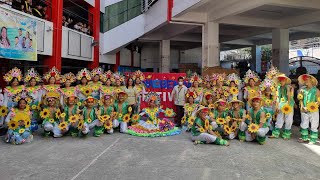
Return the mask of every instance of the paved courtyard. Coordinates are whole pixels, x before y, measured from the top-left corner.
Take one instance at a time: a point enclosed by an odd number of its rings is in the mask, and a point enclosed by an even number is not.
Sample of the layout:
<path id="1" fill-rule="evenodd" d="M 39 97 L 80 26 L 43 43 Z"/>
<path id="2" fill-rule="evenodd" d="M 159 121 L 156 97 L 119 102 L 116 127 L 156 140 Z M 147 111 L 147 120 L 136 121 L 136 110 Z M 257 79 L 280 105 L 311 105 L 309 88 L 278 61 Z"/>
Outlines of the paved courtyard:
<path id="1" fill-rule="evenodd" d="M 298 143 L 296 137 L 287 142 L 281 139 L 269 139 L 264 146 L 254 143 L 242 143 L 236 140 L 231 141 L 230 147 L 223 147 L 215 145 L 194 145 L 190 140 L 190 133 L 184 133 L 178 136 L 159 138 L 147 138 L 135 137 L 124 134 L 116 133 L 112 135 L 105 135 L 99 138 L 94 137 L 80 138 L 65 137 L 60 139 L 46 138 L 37 135 L 32 143 L 19 146 L 7 144 L 1 141 L 0 146 L 0 180 L 17 179 L 64 179 L 68 180 L 106 179 L 130 179 L 134 180 L 165 179 L 188 179 L 192 180 L 209 179 L 303 179 L 320 179 L 320 144 L 311 146 Z"/>

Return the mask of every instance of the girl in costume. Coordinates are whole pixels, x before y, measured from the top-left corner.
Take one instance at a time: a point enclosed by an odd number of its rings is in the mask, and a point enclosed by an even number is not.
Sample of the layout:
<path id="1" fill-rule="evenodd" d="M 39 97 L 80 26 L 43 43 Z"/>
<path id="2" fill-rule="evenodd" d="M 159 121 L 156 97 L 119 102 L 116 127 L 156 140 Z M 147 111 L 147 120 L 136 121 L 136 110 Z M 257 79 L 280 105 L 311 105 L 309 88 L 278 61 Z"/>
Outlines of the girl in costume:
<path id="1" fill-rule="evenodd" d="M 304 75 L 299 76 L 298 80 L 301 86 L 302 84 L 303 86 L 300 90 L 298 96 L 298 100 L 300 101 L 301 119 L 300 129 L 301 137 L 298 142 L 306 142 L 308 141 L 308 137 L 309 139 L 309 144 L 315 144 L 318 138 L 319 116 L 319 112 L 318 105 L 320 101 L 320 91 L 316 88 L 318 84 L 318 82 L 316 78 L 308 74 L 304 74 Z M 310 138 L 309 138 L 309 134 L 308 128 L 310 128 Z M 311 124 L 311 126 L 308 125 Z"/>
<path id="2" fill-rule="evenodd" d="M 225 137 L 230 139 L 234 139 L 234 133 L 233 135 L 229 126 L 230 120 L 231 122 L 231 117 L 229 116 L 228 105 L 227 101 L 224 100 L 224 99 L 220 99 L 214 103 L 215 107 L 212 114 L 211 114 L 213 130 L 217 131 L 216 134 L 222 137 Z"/>
<path id="3" fill-rule="evenodd" d="M 40 117 L 39 116 L 39 112 L 41 109 L 40 105 L 41 101 L 41 92 L 42 94 L 41 87 L 36 85 L 39 83 L 41 79 L 39 74 L 38 74 L 34 68 L 30 68 L 25 75 L 24 80 L 24 81 L 26 85 L 25 89 L 28 93 L 32 97 L 34 101 L 28 105 L 31 107 L 32 116 L 31 121 L 31 127 L 32 131 L 34 131 L 38 129 L 38 122 Z"/>
<path id="4" fill-rule="evenodd" d="M 198 86 L 200 85 L 199 84 L 203 83 L 202 82 L 202 80 L 198 74 L 194 73 L 190 80 L 190 83 L 192 83 L 192 86 L 188 89 L 187 93 L 192 92 L 196 95 L 196 96 L 195 100 L 194 100 L 196 104 L 198 104 L 202 103 L 203 93 L 203 88 Z"/>
<path id="5" fill-rule="evenodd" d="M 205 87 L 203 89 L 203 93 L 204 95 L 208 93 L 211 94 L 212 94 L 212 89 L 210 76 L 208 75 L 207 74 L 204 78 L 204 83 Z M 202 105 L 206 105 L 207 104 L 206 99 L 207 98 L 203 98 L 202 103 Z"/>
<path id="6" fill-rule="evenodd" d="M 144 89 L 146 89 L 144 84 L 143 83 L 144 79 L 145 81 L 145 77 L 143 73 L 139 70 L 133 73 L 133 78 L 135 82 L 135 84 L 134 88 L 137 94 L 136 99 L 136 105 L 134 111 L 135 114 L 140 113 L 141 109 L 140 107 L 142 98 L 143 98 L 143 94 L 147 91 Z"/>
<path id="7" fill-rule="evenodd" d="M 290 85 L 292 80 L 283 74 L 279 74 L 274 80 L 274 81 L 277 86 L 277 92 L 276 109 L 277 113 L 276 117 L 276 121 L 274 130 L 272 132 L 272 136 L 269 137 L 274 138 L 278 138 L 280 134 L 280 131 L 284 124 L 284 130 L 282 135 L 283 139 L 287 140 L 290 139 L 291 135 L 291 128 L 293 121 L 293 109 L 294 103 L 295 103 L 293 98 L 294 92 L 293 88 Z"/>
<path id="8" fill-rule="evenodd" d="M 249 104 L 250 104 L 252 108 L 248 111 L 245 122 L 240 124 L 240 131 L 245 132 L 245 139 L 246 141 L 250 141 L 257 140 L 259 144 L 263 145 L 264 143 L 265 145 L 266 137 L 267 132 L 268 133 L 269 129 L 267 124 L 266 121 L 265 111 L 262 106 L 263 104 L 262 98 L 257 94 L 250 98 Z M 240 136 L 239 136 L 240 140 L 245 140 Z"/>
<path id="9" fill-rule="evenodd" d="M 13 102 L 17 102 L 17 107 L 11 109 L 11 110 L 6 119 L 6 122 L 8 126 L 8 131 L 5 137 L 5 141 L 8 143 L 11 143 L 16 145 L 21 144 L 32 141 L 33 137 L 31 129 L 31 120 L 32 114 L 28 106 L 29 103 L 32 103 L 33 99 L 31 96 L 29 96 L 27 91 L 24 90 L 14 96 L 13 97 Z"/>
<path id="10" fill-rule="evenodd" d="M 60 102 L 63 107 L 64 107 L 65 99 L 63 98 L 68 97 L 71 95 L 75 95 L 74 92 L 76 92 L 76 87 L 72 86 L 71 86 L 76 80 L 76 78 L 74 74 L 70 72 L 68 73 L 63 75 L 62 78 L 62 83 L 64 86 L 64 88 L 60 88 L 59 90 L 60 94 Z"/>
<path id="11" fill-rule="evenodd" d="M 61 79 L 61 76 L 59 70 L 55 67 L 51 68 L 46 74 L 45 73 L 43 78 L 44 78 L 47 84 L 42 87 L 42 98 L 49 92 L 59 92 L 60 87 L 58 83 Z M 59 97 L 60 99 L 60 96 Z"/>
<path id="12" fill-rule="evenodd" d="M 264 104 L 263 107 L 265 111 L 266 115 L 267 123 L 270 131 L 274 130 L 273 129 L 273 118 L 275 114 L 276 101 L 275 94 L 275 85 L 273 81 L 269 79 L 265 78 L 260 87 Z"/>
<path id="13" fill-rule="evenodd" d="M 166 108 L 168 109 L 164 110 L 160 107 L 160 97 L 157 93 L 153 92 L 151 92 L 146 95 L 145 101 L 148 103 L 148 107 L 144 108 L 140 114 L 141 117 L 146 116 L 147 120 L 140 120 L 138 124 L 133 125 L 129 127 L 128 132 L 128 134 L 136 136 L 151 137 L 155 137 L 172 136 L 178 134 L 182 133 L 181 132 L 177 127 L 174 127 L 174 123 L 171 121 L 165 118 L 161 120 L 160 118 L 159 120 L 159 115 L 162 111 L 166 117 L 173 117 L 175 114 L 172 109 Z M 132 118 L 134 119 L 135 114 Z"/>
<path id="14" fill-rule="evenodd" d="M 213 87 L 213 92 L 216 100 L 223 99 L 225 101 L 227 101 L 227 99 L 229 96 L 229 90 L 228 86 L 224 86 L 225 78 L 226 78 L 226 74 L 224 73 L 222 74 L 216 74 L 216 86 Z"/>
<path id="15" fill-rule="evenodd" d="M 79 83 L 76 87 L 77 96 L 80 102 L 80 104 L 82 108 L 82 104 L 88 95 L 89 96 L 91 94 L 92 90 L 88 84 L 89 81 L 91 81 L 91 75 L 90 71 L 85 68 L 83 69 L 77 73 L 76 77 L 79 82 L 80 80 L 80 85 Z"/>
<path id="16" fill-rule="evenodd" d="M 100 98 L 101 104 L 101 105 L 99 108 L 99 114 L 98 119 L 104 123 L 104 127 L 105 131 L 109 134 L 111 134 L 113 133 L 113 129 L 114 111 L 113 100 L 114 100 L 112 95 L 110 91 L 109 93 L 104 93 L 101 99 Z"/>
<path id="17" fill-rule="evenodd" d="M 128 102 L 128 104 L 132 109 L 133 111 L 135 108 L 137 96 L 137 93 L 134 87 L 134 82 L 133 78 L 128 78 L 126 85 L 124 89 L 124 90 L 128 95 L 128 97 L 126 101 Z"/>
<path id="18" fill-rule="evenodd" d="M 120 132 L 123 133 L 127 133 L 128 128 L 128 124 L 131 118 L 130 118 L 132 111 L 132 107 L 130 107 L 126 101 L 126 100 L 128 97 L 127 93 L 122 90 L 118 89 L 117 92 L 117 99 L 114 104 L 115 115 L 116 113 L 115 119 L 113 123 L 113 127 L 115 128 L 120 126 Z"/>
<path id="19" fill-rule="evenodd" d="M 63 115 L 61 112 L 60 100 L 60 96 L 58 92 L 50 91 L 44 95 L 43 99 L 43 107 L 41 113 L 40 111 L 40 116 L 43 121 L 42 123 L 44 131 L 44 136 L 54 135 L 52 136 L 55 137 L 62 137 L 62 136 L 66 131 L 67 133 L 68 128 L 66 122 L 61 125 L 59 125 L 63 122 L 65 114 Z"/>
<path id="20" fill-rule="evenodd" d="M 102 85 L 102 82 L 99 80 L 103 78 L 103 73 L 104 73 L 102 68 L 100 67 L 98 67 L 96 68 L 91 71 L 92 81 L 91 80 L 88 84 L 92 90 L 91 97 L 92 95 L 95 99 L 99 100 L 100 98 L 100 89 Z"/>
<path id="21" fill-rule="evenodd" d="M 98 104 L 98 100 L 96 99 L 92 96 L 88 96 L 86 100 L 84 102 L 84 107 L 82 111 L 82 114 L 81 119 L 78 125 L 78 129 L 81 130 L 82 135 L 87 136 L 92 129 L 94 130 L 93 136 L 97 137 L 101 136 L 104 132 L 103 125 L 103 123 L 98 120 L 99 111 L 95 108 Z"/>
<path id="22" fill-rule="evenodd" d="M 228 102 L 232 101 L 234 99 L 240 99 L 240 101 L 243 97 L 241 89 L 241 82 L 240 78 L 237 74 L 233 73 L 227 76 L 227 80 L 226 83 L 229 87 L 229 92 L 230 94 L 228 98 Z"/>
<path id="23" fill-rule="evenodd" d="M 196 99 L 196 94 L 193 92 L 188 92 L 186 95 L 187 102 L 184 106 L 184 115 L 181 121 L 182 125 L 182 129 L 186 131 L 190 130 L 192 126 L 195 119 L 195 112 L 197 108 L 198 104 L 195 104 L 194 101 L 195 97 Z"/>
<path id="24" fill-rule="evenodd" d="M 244 99 L 247 103 L 246 104 L 246 109 L 248 112 L 250 107 L 249 104 L 250 98 L 257 93 L 260 94 L 260 90 L 258 85 L 257 87 L 257 83 L 259 83 L 259 76 L 254 72 L 249 69 L 246 73 L 244 78 L 244 82 L 246 86 L 244 88 Z"/>
<path id="25" fill-rule="evenodd" d="M 77 103 L 78 99 L 76 96 L 76 92 L 75 91 L 67 90 L 64 94 L 64 102 L 63 113 L 65 114 L 64 121 L 67 125 L 68 126 L 69 134 L 73 137 L 79 136 L 78 123 L 80 119 L 80 112 L 81 112 Z"/>
<path id="26" fill-rule="evenodd" d="M 113 74 L 114 84 L 114 89 L 116 94 L 116 96 L 119 92 L 124 91 L 125 86 L 124 85 L 124 81 L 125 79 L 123 75 L 122 75 L 118 72 L 117 72 Z"/>
<path id="27" fill-rule="evenodd" d="M 231 118 L 231 122 L 230 120 L 229 125 L 231 131 L 234 135 L 236 137 L 238 136 L 241 142 L 245 140 L 245 133 L 244 131 L 240 131 L 239 133 L 239 127 L 240 127 L 242 123 L 244 123 L 246 116 L 246 110 L 242 107 L 244 107 L 244 102 L 241 101 L 236 99 L 233 99 L 230 103 L 231 109 L 229 113 Z"/>
<path id="28" fill-rule="evenodd" d="M 20 69 L 19 69 L 16 67 L 12 69 L 7 73 L 5 74 L 4 79 L 4 80 L 10 85 L 3 89 L 4 96 L 3 99 L 3 105 L 1 109 L 0 125 L 1 127 L 4 123 L 4 120 L 8 112 L 8 110 L 12 108 L 13 107 L 17 106 L 17 102 L 15 102 L 12 100 L 13 96 L 14 96 L 21 92 L 25 88 L 23 85 L 19 85 L 19 83 L 22 79 L 22 75 Z"/>
<path id="29" fill-rule="evenodd" d="M 114 94 L 114 87 L 112 85 L 113 81 L 114 83 L 113 73 L 109 70 L 102 75 L 102 79 L 101 79 L 104 83 L 106 85 L 102 85 L 100 91 L 100 95 L 103 96 L 105 94 Z"/>
<path id="30" fill-rule="evenodd" d="M 207 108 L 202 106 L 197 109 L 197 113 L 195 121 L 191 129 L 191 138 L 195 143 L 196 144 L 202 143 L 211 144 L 215 144 L 220 145 L 229 146 L 229 142 L 219 137 L 213 130 L 210 119 L 208 118 L 209 108 Z"/>

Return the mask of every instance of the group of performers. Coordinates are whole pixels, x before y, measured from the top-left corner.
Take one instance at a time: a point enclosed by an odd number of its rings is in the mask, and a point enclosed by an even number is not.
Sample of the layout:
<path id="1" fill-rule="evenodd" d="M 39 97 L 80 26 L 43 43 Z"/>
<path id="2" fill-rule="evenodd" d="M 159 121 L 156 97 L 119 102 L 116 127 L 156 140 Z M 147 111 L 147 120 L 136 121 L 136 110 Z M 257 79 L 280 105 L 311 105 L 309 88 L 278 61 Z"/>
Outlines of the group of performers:
<path id="1" fill-rule="evenodd" d="M 75 137 L 84 137 L 89 134 L 98 137 L 105 133 L 112 134 L 115 130 L 135 136 L 152 137 L 173 136 L 181 133 L 181 131 L 191 132 L 191 139 L 197 144 L 202 143 L 224 145 L 229 145 L 228 140 L 235 139 L 242 141 L 256 141 L 260 144 L 265 144 L 267 136 L 271 138 L 277 138 L 281 137 L 286 140 L 291 139 L 291 127 L 293 122 L 294 100 L 294 90 L 291 85 L 291 79 L 273 67 L 267 72 L 265 79 L 261 81 L 258 75 L 250 69 L 242 80 L 237 74 L 214 74 L 201 77 L 195 74 L 187 80 L 191 83 L 191 87 L 187 88 L 182 83 L 187 79 L 179 78 L 180 83 L 174 88 L 173 93 L 184 91 L 183 97 L 173 95 L 175 102 L 183 102 L 183 114 L 180 118 L 171 108 L 162 108 L 159 94 L 152 92 L 147 92 L 143 83 L 145 79 L 144 75 L 141 71 L 137 71 L 126 77 L 117 72 L 105 71 L 99 67 L 90 71 L 84 68 L 75 75 L 71 72 L 63 75 L 55 68 L 51 69 L 41 77 L 34 68 L 29 69 L 24 76 L 19 68 L 14 68 L 4 75 L 4 80 L 9 84 L 3 91 L 3 100 L 0 110 L 0 125 L 8 129 L 4 141 L 14 144 L 21 144 L 32 141 L 34 132 L 41 126 L 44 136 L 52 136 L 57 138 L 68 135 Z M 301 86 L 298 93 L 299 106 L 301 113 L 301 137 L 299 141 L 314 144 L 318 138 L 319 115 L 318 106 L 320 99 L 320 92 L 316 87 L 318 83 L 315 77 L 308 74 L 299 76 L 298 81 Z M 148 105 L 141 109 L 142 96 Z M 175 116 L 179 121 L 175 123 L 169 119 Z M 45 85 L 38 85 L 43 78 Z M 76 81 L 81 83 L 75 86 Z M 23 80 L 24 85 L 20 85 Z"/>

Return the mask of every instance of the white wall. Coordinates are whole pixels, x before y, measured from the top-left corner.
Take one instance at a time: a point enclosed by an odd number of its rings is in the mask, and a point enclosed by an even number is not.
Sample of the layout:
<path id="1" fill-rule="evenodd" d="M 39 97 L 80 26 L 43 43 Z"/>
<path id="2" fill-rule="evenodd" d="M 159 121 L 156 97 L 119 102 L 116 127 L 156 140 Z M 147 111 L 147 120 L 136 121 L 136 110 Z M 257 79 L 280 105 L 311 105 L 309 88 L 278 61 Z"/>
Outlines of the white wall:
<path id="1" fill-rule="evenodd" d="M 95 7 L 95 0 L 83 0 L 85 1 L 92 6 Z"/>
<path id="2" fill-rule="evenodd" d="M 202 0 L 174 0 L 172 12 L 172 15 L 173 17 L 177 15 L 182 12 L 188 8 L 189 8 L 197 3 L 201 1 Z"/>
<path id="3" fill-rule="evenodd" d="M 116 55 L 110 55 L 100 54 L 99 61 L 100 63 L 115 64 L 116 64 Z"/>
<path id="4" fill-rule="evenodd" d="M 199 63 L 197 64 L 201 67 L 202 52 L 202 48 L 200 47 L 198 48 L 197 48 L 186 50 L 180 52 L 181 63 Z"/>
<path id="5" fill-rule="evenodd" d="M 120 52 L 120 65 L 123 66 L 131 66 L 131 51 L 125 48 L 123 48 Z"/>
<path id="6" fill-rule="evenodd" d="M 134 67 L 140 67 L 140 56 L 141 56 L 138 52 L 134 52 Z"/>

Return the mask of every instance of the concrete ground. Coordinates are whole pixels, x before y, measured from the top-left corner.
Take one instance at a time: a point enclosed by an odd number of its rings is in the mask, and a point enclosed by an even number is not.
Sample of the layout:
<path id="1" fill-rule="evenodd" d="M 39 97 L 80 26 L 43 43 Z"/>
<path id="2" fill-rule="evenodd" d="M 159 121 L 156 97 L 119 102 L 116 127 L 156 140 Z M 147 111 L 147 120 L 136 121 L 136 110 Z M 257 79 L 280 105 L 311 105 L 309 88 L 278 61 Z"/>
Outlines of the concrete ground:
<path id="1" fill-rule="evenodd" d="M 124 134 L 116 133 L 112 135 L 105 135 L 98 138 L 94 137 L 80 138 L 65 137 L 58 139 L 35 136 L 33 143 L 17 146 L 0 142 L 0 180 L 19 179 L 37 179 L 41 180 L 56 179 L 76 180 L 101 179 L 130 179 L 134 180 L 155 179 L 193 179 L 197 180 L 204 179 L 274 179 L 320 179 L 320 143 L 312 146 L 297 143 L 297 136 L 288 141 L 280 139 L 269 139 L 265 145 L 259 145 L 255 143 L 242 143 L 234 139 L 229 147 L 225 147 L 214 145 L 194 145 L 190 140 L 190 133 L 184 133 L 173 137 L 155 138 L 147 138 L 135 137 Z"/>

